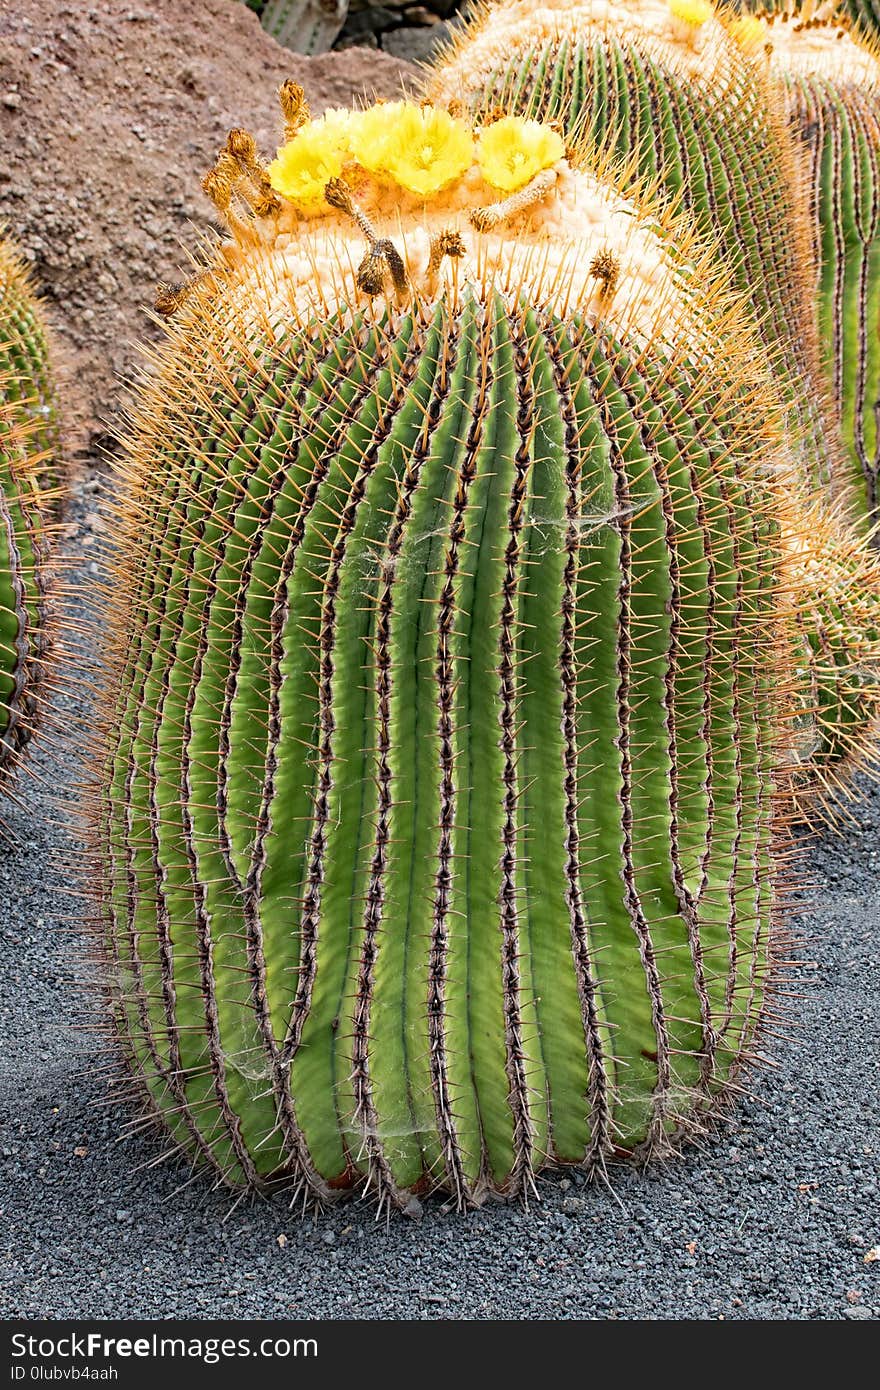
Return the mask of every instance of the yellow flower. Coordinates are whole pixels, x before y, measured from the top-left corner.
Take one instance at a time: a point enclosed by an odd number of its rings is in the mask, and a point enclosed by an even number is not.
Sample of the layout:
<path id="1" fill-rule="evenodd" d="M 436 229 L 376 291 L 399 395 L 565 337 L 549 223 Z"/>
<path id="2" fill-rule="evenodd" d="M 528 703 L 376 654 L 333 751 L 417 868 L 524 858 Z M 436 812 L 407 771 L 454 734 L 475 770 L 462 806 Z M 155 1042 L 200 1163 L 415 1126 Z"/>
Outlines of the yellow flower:
<path id="1" fill-rule="evenodd" d="M 540 172 L 557 163 L 564 154 L 564 142 L 558 133 L 548 126 L 534 120 L 511 116 L 504 117 L 485 128 L 480 134 L 478 144 L 478 156 L 482 175 L 492 186 L 506 192 L 513 192 L 526 184 Z"/>
<path id="2" fill-rule="evenodd" d="M 352 113 L 340 108 L 329 109 L 320 119 L 306 125 L 277 152 L 277 157 L 267 167 L 272 188 L 305 211 L 320 211 L 324 206 L 324 189 L 329 179 L 339 176 L 346 161 L 351 157 L 350 142 Z"/>
<path id="3" fill-rule="evenodd" d="M 668 8 L 673 17 L 692 27 L 700 27 L 712 17 L 714 7 L 706 0 L 668 0 Z"/>
<path id="4" fill-rule="evenodd" d="M 352 113 L 350 127 L 350 147 L 353 158 L 365 169 L 371 172 L 378 172 L 384 169 L 384 157 L 389 144 L 395 138 L 395 127 L 408 103 L 401 101 L 379 103 L 362 111 Z"/>
<path id="5" fill-rule="evenodd" d="M 387 174 L 397 183 L 419 196 L 428 197 L 461 176 L 473 163 L 473 137 L 467 126 L 442 109 L 405 102 L 394 102 L 376 106 L 361 114 L 356 123 L 352 141 L 353 155 L 366 169 Z"/>
<path id="6" fill-rule="evenodd" d="M 739 16 L 727 25 L 731 34 L 740 44 L 744 49 L 750 49 L 764 43 L 767 38 L 768 30 L 766 21 L 762 18 L 754 16 Z"/>

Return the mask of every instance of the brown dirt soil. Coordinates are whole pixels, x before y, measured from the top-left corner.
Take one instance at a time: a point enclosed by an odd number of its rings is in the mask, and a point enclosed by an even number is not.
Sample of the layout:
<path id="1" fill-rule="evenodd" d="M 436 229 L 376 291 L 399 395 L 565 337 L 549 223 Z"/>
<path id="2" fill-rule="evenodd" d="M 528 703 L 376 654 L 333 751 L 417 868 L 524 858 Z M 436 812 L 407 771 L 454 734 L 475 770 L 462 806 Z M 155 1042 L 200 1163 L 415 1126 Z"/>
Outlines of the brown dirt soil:
<path id="1" fill-rule="evenodd" d="M 177 282 L 187 274 L 187 252 L 214 222 L 199 183 L 231 126 L 247 126 L 270 155 L 280 135 L 276 91 L 283 77 L 300 80 L 315 112 L 364 94 L 394 96 L 417 77 L 414 66 L 373 49 L 353 48 L 308 59 L 286 51 L 262 30 L 256 17 L 238 0 L 98 0 L 92 5 L 51 0 L 0 0 L 0 214 L 30 261 L 61 341 L 86 444 L 102 438 L 114 421 L 121 379 L 128 378 L 138 358 L 137 343 L 157 335 L 147 316 L 159 281 Z"/>

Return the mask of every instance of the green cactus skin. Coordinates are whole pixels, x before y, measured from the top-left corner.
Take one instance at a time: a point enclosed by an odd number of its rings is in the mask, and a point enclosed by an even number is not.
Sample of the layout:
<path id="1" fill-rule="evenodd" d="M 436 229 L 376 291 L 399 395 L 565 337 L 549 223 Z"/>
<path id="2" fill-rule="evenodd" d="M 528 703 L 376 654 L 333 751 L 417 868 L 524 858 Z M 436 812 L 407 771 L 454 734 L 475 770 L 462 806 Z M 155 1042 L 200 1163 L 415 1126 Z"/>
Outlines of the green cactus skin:
<path id="1" fill-rule="evenodd" d="M 25 269 L 7 240 L 0 235 L 0 786 L 14 769 L 34 727 L 38 709 L 38 691 L 47 652 L 45 597 L 46 575 L 46 526 L 51 510 L 49 489 L 57 479 L 59 437 L 45 327 Z"/>
<path id="2" fill-rule="evenodd" d="M 225 325 L 222 298 L 196 289 L 175 326 L 130 443 L 121 529 L 113 547 L 113 613 L 99 833 L 115 1013 L 132 1065 L 177 1144 L 235 1185 L 296 1187 L 317 1203 L 356 1186 L 398 1206 L 413 1192 L 446 1189 L 461 1206 L 495 1192 L 525 1196 L 538 1170 L 554 1162 L 597 1168 L 612 1151 L 661 1152 L 719 1104 L 755 1033 L 770 970 L 782 618 L 776 528 L 765 485 L 755 482 L 770 447 L 757 410 L 743 411 L 744 365 L 650 342 L 465 288 L 460 299 L 272 336 Z"/>
<path id="3" fill-rule="evenodd" d="M 839 447 L 830 406 L 826 409 L 815 317 L 809 229 L 795 199 L 794 149 L 782 113 L 774 112 L 763 71 L 711 20 L 713 57 L 700 66 L 683 59 L 680 51 L 640 28 L 636 3 L 598 9 L 593 21 L 591 5 L 557 2 L 532 18 L 527 5 L 486 7 L 461 34 L 427 80 L 427 93 L 434 100 L 460 99 L 473 109 L 509 108 L 543 120 L 558 119 L 569 135 L 588 138 L 598 149 L 634 162 L 640 175 L 683 202 L 699 231 L 719 243 L 737 287 L 751 304 L 789 395 L 791 443 L 799 450 L 805 478 L 813 485 L 831 483 Z"/>

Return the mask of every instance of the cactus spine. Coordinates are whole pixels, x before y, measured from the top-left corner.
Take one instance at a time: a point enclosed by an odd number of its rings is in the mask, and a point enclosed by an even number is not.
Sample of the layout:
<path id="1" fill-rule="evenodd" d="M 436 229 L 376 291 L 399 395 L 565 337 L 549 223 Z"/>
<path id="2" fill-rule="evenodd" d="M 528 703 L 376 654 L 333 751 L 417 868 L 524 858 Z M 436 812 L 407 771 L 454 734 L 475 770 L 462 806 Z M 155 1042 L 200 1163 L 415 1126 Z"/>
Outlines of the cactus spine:
<path id="1" fill-rule="evenodd" d="M 880 36 L 880 6 L 876 0 L 847 0 L 846 7 L 851 17 L 855 20 L 860 32 L 873 37 Z"/>
<path id="2" fill-rule="evenodd" d="M 46 538 L 59 469 L 59 439 L 45 327 L 26 271 L 7 237 L 0 233 L 0 786 L 9 779 L 34 728 L 47 645 L 45 601 L 46 567 Z"/>
<path id="3" fill-rule="evenodd" d="M 130 436 L 112 565 L 104 732 L 97 821 L 115 1014 L 133 1066 L 175 1141 L 235 1184 L 296 1186 L 311 1201 L 365 1185 L 384 1205 L 439 1187 L 465 1205 L 493 1191 L 523 1196 L 548 1162 L 599 1166 L 612 1151 L 663 1151 L 721 1102 L 758 1025 L 771 965 L 779 745 L 787 740 L 790 624 L 774 477 L 781 460 L 774 396 L 748 323 L 697 246 L 661 210 L 582 168 L 549 128 L 516 120 L 481 131 L 475 159 L 466 123 L 403 102 L 310 124 L 292 87 L 283 90 L 289 142 L 267 175 L 244 133 L 235 131 L 206 183 L 235 236 L 187 289 L 163 296 L 172 327 Z"/>

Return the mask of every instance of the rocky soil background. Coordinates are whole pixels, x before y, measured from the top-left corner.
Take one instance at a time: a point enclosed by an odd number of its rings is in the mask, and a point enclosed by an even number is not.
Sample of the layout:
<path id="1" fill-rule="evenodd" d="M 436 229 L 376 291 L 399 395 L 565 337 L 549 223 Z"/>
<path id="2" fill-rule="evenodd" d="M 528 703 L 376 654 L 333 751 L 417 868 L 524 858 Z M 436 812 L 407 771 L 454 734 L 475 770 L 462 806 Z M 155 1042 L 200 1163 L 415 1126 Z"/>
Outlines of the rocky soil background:
<path id="1" fill-rule="evenodd" d="M 397 0 L 388 0 L 383 4 L 375 4 L 368 0 L 351 0 L 344 26 L 334 47 L 339 48 L 365 44 L 410 61 L 429 61 L 439 45 L 453 33 L 455 19 L 462 6 L 452 0 L 429 0 L 424 4 L 402 4 Z"/>
<path id="2" fill-rule="evenodd" d="M 419 78 L 417 67 L 392 53 L 357 46 L 308 58 L 283 48 L 262 29 L 257 15 L 239 0 L 101 0 L 91 5 L 80 0 L 0 0 L 0 222 L 6 222 L 33 266 L 64 350 L 80 425 L 79 444 L 87 450 L 105 441 L 118 409 L 121 383 L 129 378 L 138 358 L 137 344 L 157 336 L 148 315 L 159 281 L 177 281 L 187 274 L 187 254 L 212 227 L 212 209 L 199 184 L 231 126 L 248 126 L 266 153 L 273 153 L 281 134 L 275 91 L 286 76 L 300 81 L 315 112 L 367 95 L 393 97 Z"/>
<path id="3" fill-rule="evenodd" d="M 367 46 L 410 60 L 428 60 L 442 41 L 449 36 L 462 6 L 459 0 L 425 0 L 422 4 L 408 0 L 244 0 L 272 33 L 283 38 L 287 46 L 309 53 L 322 49 Z"/>
<path id="4" fill-rule="evenodd" d="M 801 871 L 809 885 L 795 929 L 799 942 L 784 1030 L 763 1040 L 772 1068 L 753 1073 L 729 1125 L 679 1160 L 647 1170 L 611 1169 L 609 1186 L 583 1184 L 580 1175 L 546 1177 L 529 1211 L 494 1204 L 460 1217 L 429 1200 L 417 1219 L 376 1223 L 371 1209 L 352 1202 L 306 1224 L 281 1200 L 240 1203 L 166 1156 L 113 1085 L 118 1064 L 101 1039 L 103 1021 L 77 894 L 76 792 L 90 717 L 89 689 L 69 671 L 62 676 L 51 713 L 56 734 L 40 742 L 15 802 L 0 800 L 0 1317 L 676 1319 L 880 1319 L 880 878 L 880 788 L 871 788 L 841 829 L 809 846 Z M 267 153 L 277 144 L 274 88 L 288 74 L 303 82 L 316 111 L 362 93 L 396 96 L 418 73 L 395 49 L 406 23 L 372 33 L 376 41 L 305 59 L 280 49 L 241 0 L 0 0 L 0 212 L 31 261 L 51 311 L 79 409 L 82 453 L 65 539 L 70 590 L 64 620 L 68 648 L 87 652 L 97 621 L 91 608 L 100 520 L 96 501 L 108 485 L 103 456 L 142 342 L 156 335 L 147 313 L 157 282 L 186 274 L 186 253 L 213 224 L 198 182 L 231 125 L 249 124 Z"/>

